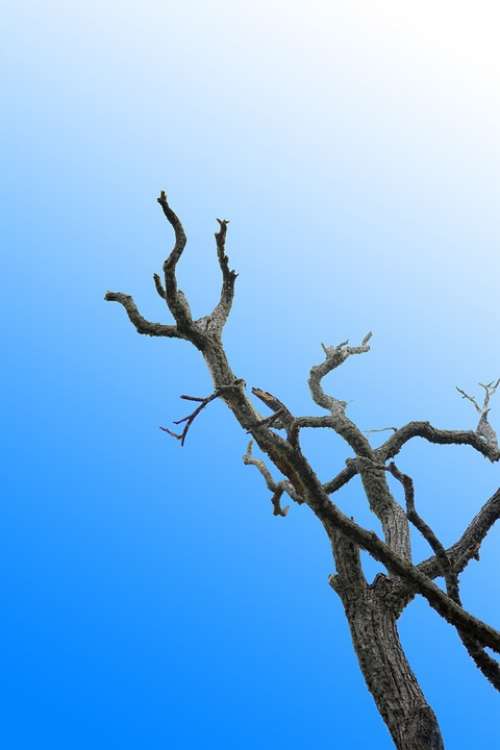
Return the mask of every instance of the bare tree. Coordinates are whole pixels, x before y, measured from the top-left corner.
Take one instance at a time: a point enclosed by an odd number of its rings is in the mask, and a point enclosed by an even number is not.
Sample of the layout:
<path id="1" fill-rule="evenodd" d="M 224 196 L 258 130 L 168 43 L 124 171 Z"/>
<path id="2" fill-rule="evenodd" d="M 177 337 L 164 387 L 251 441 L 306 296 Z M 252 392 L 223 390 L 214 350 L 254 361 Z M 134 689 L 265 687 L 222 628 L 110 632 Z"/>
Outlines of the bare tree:
<path id="1" fill-rule="evenodd" d="M 480 416 L 476 431 L 437 429 L 428 422 L 414 421 L 398 428 L 386 428 L 394 433 L 378 448 L 372 447 L 367 436 L 346 414 L 347 403 L 325 392 L 322 379 L 351 356 L 369 352 L 371 332 L 355 347 L 344 341 L 334 346 L 323 345 L 324 360 L 310 369 L 309 386 L 313 401 L 325 410 L 325 416 L 296 416 L 275 396 L 257 387 L 251 393 L 269 409 L 269 416 L 261 417 L 246 392 L 246 382 L 233 374 L 221 338 L 231 309 L 237 273 L 230 269 L 225 247 L 228 220 L 218 220 L 219 230 L 215 233 L 217 256 L 222 275 L 220 299 L 210 314 L 194 320 L 186 297 L 177 285 L 176 267 L 186 245 L 185 231 L 162 191 L 158 201 L 175 234 L 175 245 L 163 265 L 163 280 L 155 273 L 154 285 L 176 321 L 172 324 L 154 323 L 143 318 L 130 295 L 108 291 L 104 299 L 120 303 L 139 334 L 188 340 L 202 353 L 212 378 L 215 390 L 206 397 L 183 395 L 183 399 L 197 403 L 192 413 L 176 422 L 183 428 L 180 433 L 163 428 L 183 444 L 196 416 L 216 398 L 223 400 L 245 432 L 251 436 L 243 461 L 258 468 L 271 494 L 273 514 L 286 517 L 288 508 L 281 505 L 284 494 L 297 503 L 306 504 L 319 520 L 330 540 L 336 571 L 328 581 L 343 603 L 361 671 L 398 750 L 438 750 L 444 747 L 436 716 L 430 707 L 407 660 L 399 638 L 397 621 L 403 610 L 417 594 L 425 598 L 431 607 L 452 625 L 478 668 L 496 689 L 500 689 L 500 664 L 485 649 L 500 653 L 500 633 L 465 610 L 460 599 L 459 576 L 472 558 L 478 559 L 480 545 L 500 514 L 500 488 L 487 500 L 454 545 L 446 549 L 417 510 L 412 479 L 400 471 L 392 460 L 415 436 L 436 444 L 467 445 L 493 462 L 500 460 L 497 437 L 489 422 L 490 401 L 500 383 L 500 379 L 482 385 L 484 396 L 482 404 L 459 388 L 460 395 L 470 401 Z M 326 483 L 321 483 L 299 445 L 301 429 L 329 428 L 342 437 L 352 451 L 344 469 Z M 383 539 L 346 516 L 331 497 L 358 474 L 370 508 L 382 525 Z M 412 560 L 409 523 L 423 535 L 432 549 L 432 556 L 416 565 Z M 359 559 L 363 548 L 387 570 L 368 583 Z M 275 482 L 264 460 L 253 456 L 254 442 L 284 478 Z M 404 505 L 397 501 L 387 483 L 387 471 L 401 483 Z M 445 581 L 446 593 L 433 582 L 441 576 Z"/>

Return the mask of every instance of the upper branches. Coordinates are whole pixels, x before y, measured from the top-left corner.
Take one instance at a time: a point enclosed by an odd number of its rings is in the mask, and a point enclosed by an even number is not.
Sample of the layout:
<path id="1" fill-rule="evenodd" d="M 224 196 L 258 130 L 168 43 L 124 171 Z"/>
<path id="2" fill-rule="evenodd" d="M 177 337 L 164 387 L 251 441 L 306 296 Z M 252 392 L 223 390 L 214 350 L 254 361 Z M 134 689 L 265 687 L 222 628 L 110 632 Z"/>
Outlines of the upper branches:
<path id="1" fill-rule="evenodd" d="M 173 248 L 163 265 L 164 283 L 156 272 L 153 277 L 156 290 L 160 297 L 166 301 L 167 305 L 175 320 L 175 326 L 149 322 L 141 316 L 131 296 L 123 293 L 108 292 L 104 298 L 109 301 L 116 301 L 122 304 L 138 332 L 154 336 L 163 336 L 181 338 L 191 341 L 198 349 L 203 350 L 206 346 L 207 337 L 212 334 L 220 335 L 230 312 L 234 293 L 234 286 L 237 274 L 229 268 L 229 262 L 225 250 L 225 244 L 228 220 L 217 219 L 220 229 L 215 234 L 218 260 L 222 275 L 222 287 L 219 302 L 210 315 L 193 321 L 188 299 L 178 286 L 176 274 L 177 266 L 187 242 L 185 231 L 179 218 L 169 205 L 165 191 L 161 191 L 157 200 L 174 231 L 175 240 Z"/>
<path id="2" fill-rule="evenodd" d="M 296 418 L 272 395 L 258 389 L 258 395 L 273 411 L 271 418 L 261 420 L 246 395 L 244 380 L 235 377 L 231 369 L 219 335 L 228 316 L 232 301 L 236 274 L 230 270 L 225 252 L 227 220 L 219 220 L 220 231 L 216 233 L 217 255 L 223 278 L 220 300 L 212 314 L 198 320 L 193 320 L 185 297 L 177 286 L 176 268 L 186 243 L 186 237 L 180 221 L 168 204 L 166 196 L 162 191 L 158 201 L 175 234 L 175 244 L 164 264 L 164 283 L 155 275 L 156 290 L 165 300 L 175 319 L 175 325 L 168 326 L 147 321 L 140 315 L 131 297 L 121 293 L 109 292 L 105 299 L 121 303 L 138 332 L 151 335 L 182 338 L 191 341 L 203 354 L 214 383 L 214 394 L 198 400 L 196 409 L 181 422 L 185 425 L 180 441 L 201 410 L 219 394 L 244 430 L 250 432 L 258 445 L 284 477 L 285 484 L 269 482 L 275 509 L 280 514 L 279 495 L 281 490 L 306 503 L 329 531 L 330 537 L 341 535 L 346 539 L 353 554 L 361 547 L 386 566 L 390 573 L 404 580 L 411 591 L 421 593 L 444 618 L 482 643 L 500 651 L 500 633 L 470 615 L 433 583 L 430 577 L 410 563 L 405 514 L 389 493 L 380 454 L 372 449 L 366 437 L 345 415 L 346 403 L 324 393 L 322 378 L 352 355 L 369 351 L 370 333 L 354 348 L 343 342 L 335 347 L 324 347 L 325 361 L 311 369 L 309 381 L 314 401 L 330 411 L 330 416 L 321 425 L 331 427 L 347 441 L 355 453 L 355 460 L 330 483 L 333 491 L 359 471 L 372 508 L 383 522 L 386 542 L 348 518 L 331 500 L 296 442 L 300 427 L 320 426 L 318 418 Z M 396 452 L 407 439 L 418 433 L 407 426 L 406 431 L 395 433 L 385 445 L 385 459 Z M 486 455 L 496 456 L 490 440 L 476 433 L 476 438 L 465 439 Z M 279 419 L 287 431 L 287 440 L 275 434 L 271 428 L 278 425 Z M 480 527 L 487 525 L 489 516 L 485 510 Z M 436 431 L 423 428 L 426 435 L 431 434 L 439 441 Z M 247 463 L 253 463 L 252 455 L 247 454 Z M 476 528 L 472 535 L 484 533 Z"/>

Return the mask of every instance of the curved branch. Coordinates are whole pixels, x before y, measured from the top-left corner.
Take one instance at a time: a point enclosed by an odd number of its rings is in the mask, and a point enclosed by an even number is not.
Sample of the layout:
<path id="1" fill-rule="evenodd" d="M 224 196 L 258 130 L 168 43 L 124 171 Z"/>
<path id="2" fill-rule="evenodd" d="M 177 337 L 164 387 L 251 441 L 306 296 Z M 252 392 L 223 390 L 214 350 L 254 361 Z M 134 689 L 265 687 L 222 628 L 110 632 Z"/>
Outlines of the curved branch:
<path id="1" fill-rule="evenodd" d="M 290 507 L 281 508 L 280 500 L 283 493 L 287 492 L 293 500 L 299 504 L 304 502 L 297 494 L 292 486 L 287 480 L 283 480 L 278 483 L 275 483 L 270 472 L 263 461 L 254 457 L 252 452 L 253 444 L 252 439 L 248 445 L 245 455 L 243 457 L 243 461 L 245 465 L 252 465 L 256 467 L 264 478 L 268 488 L 273 494 L 271 499 L 273 506 L 273 515 L 280 516 L 286 516 Z"/>
<path id="2" fill-rule="evenodd" d="M 323 485 L 323 490 L 328 494 L 332 494 L 337 491 L 351 480 L 355 476 L 358 474 L 358 470 L 353 461 L 349 465 L 340 472 L 331 480 Z"/>
<path id="3" fill-rule="evenodd" d="M 209 324 L 212 323 L 220 334 L 226 322 L 230 312 L 234 295 L 234 288 L 236 279 L 238 275 L 234 270 L 230 270 L 228 257 L 225 253 L 225 241 L 226 237 L 228 220 L 217 219 L 220 229 L 215 234 L 218 261 L 222 274 L 222 285 L 220 297 L 220 301 L 209 316 Z"/>
<path id="4" fill-rule="evenodd" d="M 111 292 L 106 292 L 104 299 L 107 301 L 114 301 L 120 303 L 125 309 L 129 318 L 139 333 L 151 336 L 161 336 L 175 338 L 185 338 L 178 330 L 175 325 L 165 325 L 148 321 L 140 314 L 132 296 L 123 293 Z"/>
<path id="5" fill-rule="evenodd" d="M 192 322 L 192 320 L 187 301 L 183 293 L 177 288 L 176 271 L 176 266 L 180 258 L 186 244 L 186 236 L 182 225 L 179 219 L 168 203 L 165 191 L 161 191 L 160 195 L 157 200 L 170 224 L 174 230 L 175 238 L 175 244 L 170 254 L 163 264 L 163 268 L 165 280 L 165 296 L 168 306 L 180 328 L 188 328 Z"/>
<path id="6" fill-rule="evenodd" d="M 384 461 L 398 454 L 404 444 L 414 437 L 421 437 L 432 443 L 441 444 L 469 445 L 493 462 L 500 460 L 500 450 L 494 448 L 473 431 L 445 430 L 435 428 L 427 421 L 413 421 L 400 428 L 381 446 L 374 451 L 379 460 Z"/>
<path id="7" fill-rule="evenodd" d="M 342 364 L 350 355 L 364 353 L 370 350 L 368 342 L 372 335 L 370 331 L 364 338 L 359 346 L 355 347 L 348 346 L 348 341 L 342 342 L 336 346 L 327 346 L 322 343 L 322 347 L 325 353 L 325 361 L 318 365 L 312 367 L 310 371 L 309 381 L 309 386 L 314 400 L 318 405 L 331 411 L 340 409 L 343 411 L 347 405 L 346 403 L 326 394 L 322 388 L 321 381 L 328 373 Z"/>

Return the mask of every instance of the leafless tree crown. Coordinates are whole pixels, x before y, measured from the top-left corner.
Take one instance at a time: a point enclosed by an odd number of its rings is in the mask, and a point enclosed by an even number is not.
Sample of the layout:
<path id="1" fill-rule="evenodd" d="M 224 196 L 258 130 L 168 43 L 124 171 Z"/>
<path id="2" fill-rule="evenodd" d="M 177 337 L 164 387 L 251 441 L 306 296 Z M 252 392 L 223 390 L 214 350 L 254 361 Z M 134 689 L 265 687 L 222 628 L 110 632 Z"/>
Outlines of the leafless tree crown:
<path id="1" fill-rule="evenodd" d="M 223 400 L 250 439 L 243 461 L 259 470 L 271 495 L 273 514 L 284 518 L 290 508 L 281 504 L 284 495 L 293 502 L 307 505 L 321 523 L 331 544 L 336 571 L 328 580 L 343 602 L 359 662 L 368 686 L 397 747 L 408 750 L 437 750 L 444 747 L 437 721 L 420 688 L 402 650 L 396 626 L 397 617 L 417 594 L 454 627 L 477 667 L 496 689 L 500 690 L 500 671 L 498 662 L 484 648 L 500 653 L 500 633 L 465 609 L 460 596 L 460 575 L 472 559 L 478 559 L 481 544 L 500 514 L 500 487 L 495 490 L 453 545 L 446 549 L 417 508 L 413 481 L 393 461 L 407 443 L 417 437 L 436 444 L 467 445 L 493 463 L 500 459 L 497 436 L 489 420 L 492 398 L 500 383 L 500 378 L 480 386 L 483 392 L 482 403 L 458 387 L 459 394 L 471 403 L 480 418 L 475 430 L 450 430 L 437 428 L 426 421 L 413 421 L 399 427 L 382 428 L 393 432 L 380 447 L 373 448 L 364 432 L 347 415 L 347 403 L 324 390 L 323 379 L 352 356 L 370 352 L 371 331 L 355 346 L 347 340 L 334 345 L 323 345 L 323 360 L 311 367 L 308 381 L 312 400 L 326 412 L 323 416 L 297 416 L 276 396 L 256 386 L 250 392 L 268 409 L 268 416 L 261 416 L 247 393 L 246 382 L 233 374 L 221 339 L 231 309 L 237 275 L 230 267 L 225 248 L 228 220 L 217 219 L 216 251 L 222 277 L 219 301 L 208 315 L 193 320 L 189 302 L 177 284 L 176 269 L 187 242 L 182 224 L 162 192 L 157 200 L 174 231 L 175 243 L 163 266 L 163 278 L 154 273 L 154 285 L 174 319 L 172 324 L 150 322 L 142 316 L 130 295 L 119 292 L 107 292 L 104 299 L 120 303 L 139 334 L 189 340 L 203 355 L 214 384 L 214 392 L 204 397 L 184 395 L 180 397 L 197 405 L 191 413 L 176 421 L 180 432 L 161 427 L 183 445 L 195 419 L 216 397 Z M 330 429 L 343 438 L 351 452 L 343 467 L 328 482 L 321 483 L 301 448 L 300 436 L 302 429 Z M 363 527 L 344 514 L 332 497 L 355 476 L 359 474 L 370 509 L 381 522 L 383 537 Z M 429 558 L 415 565 L 411 555 L 409 523 L 421 533 L 433 551 Z M 386 567 L 387 574 L 379 574 L 371 584 L 366 580 L 360 561 L 360 548 L 365 550 Z M 400 482 L 405 503 L 396 500 L 386 480 L 388 472 Z M 282 476 L 275 481 L 263 458 L 257 458 L 252 451 L 255 443 Z M 432 579 L 444 578 L 446 594 Z"/>

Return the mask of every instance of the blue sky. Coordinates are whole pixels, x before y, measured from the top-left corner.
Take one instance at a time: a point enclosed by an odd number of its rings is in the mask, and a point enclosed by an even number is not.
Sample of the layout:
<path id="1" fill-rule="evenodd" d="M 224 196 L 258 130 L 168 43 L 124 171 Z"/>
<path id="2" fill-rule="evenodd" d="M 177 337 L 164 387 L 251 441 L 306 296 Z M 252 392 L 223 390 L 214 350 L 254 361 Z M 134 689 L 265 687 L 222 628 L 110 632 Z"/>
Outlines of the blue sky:
<path id="1" fill-rule="evenodd" d="M 300 750 L 337 740 L 339 746 L 389 748 L 389 738 L 362 683 L 339 602 L 327 584 L 332 563 L 326 538 L 305 507 L 293 507 L 287 519 L 272 517 L 268 493 L 255 469 L 241 464 L 247 440 L 221 403 L 213 402 L 195 424 L 183 449 L 157 428 L 186 413 L 179 394 L 207 395 L 211 384 L 201 358 L 184 343 L 138 337 L 118 306 L 103 303 L 107 288 L 131 293 L 147 318 L 169 321 L 152 283 L 173 239 L 154 197 L 165 187 L 190 239 L 178 276 L 196 314 L 208 311 L 219 293 L 213 236 L 216 216 L 230 218 L 227 249 L 238 273 L 236 302 L 224 339 L 234 371 L 248 382 L 274 392 L 299 414 L 318 413 L 305 387 L 309 367 L 322 359 L 320 342 L 357 341 L 371 328 L 374 334 L 371 354 L 351 360 L 329 379 L 332 392 L 350 402 L 350 414 L 364 430 L 424 418 L 441 427 L 474 427 L 476 415 L 455 391 L 498 377 L 499 175 L 498 12 L 493 3 L 287 2 L 84 3 L 28 2 L 3 17 L 4 96 L 4 352 L 4 518 L 1 547 L 3 702 L 2 745 L 12 750 L 39 748 L 283 748 Z M 401 617 L 401 638 L 451 749 L 500 745 L 496 696 L 468 659 L 454 632 L 419 600 Z M 470 450 L 414 443 L 401 454 L 399 466 L 414 477 L 420 510 L 449 545 L 498 485 L 498 469 Z M 472 613 L 499 624 L 499 531 L 494 530 L 463 578 L 463 598 Z M 320 477 L 330 478 L 350 453 L 327 433 L 303 439 Z M 337 495 L 341 508 L 374 529 L 357 483 Z M 415 558 L 427 555 L 424 543 L 415 538 Z M 493 404 L 492 422 L 499 424 L 500 404 Z"/>

